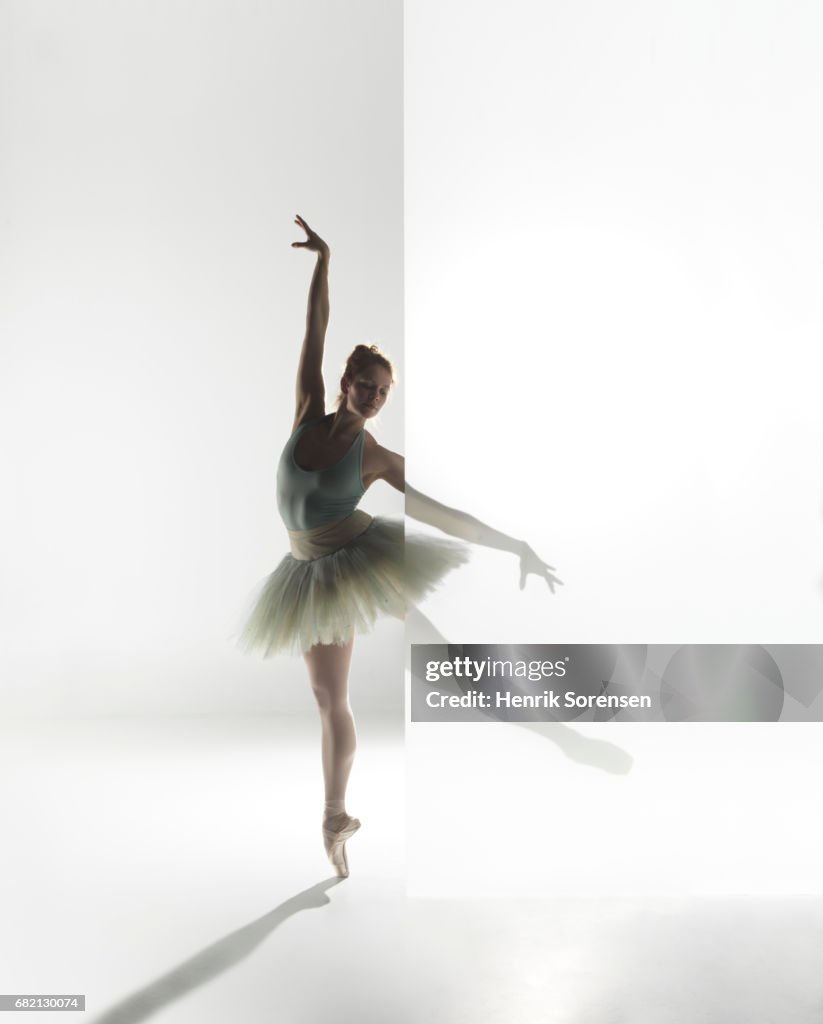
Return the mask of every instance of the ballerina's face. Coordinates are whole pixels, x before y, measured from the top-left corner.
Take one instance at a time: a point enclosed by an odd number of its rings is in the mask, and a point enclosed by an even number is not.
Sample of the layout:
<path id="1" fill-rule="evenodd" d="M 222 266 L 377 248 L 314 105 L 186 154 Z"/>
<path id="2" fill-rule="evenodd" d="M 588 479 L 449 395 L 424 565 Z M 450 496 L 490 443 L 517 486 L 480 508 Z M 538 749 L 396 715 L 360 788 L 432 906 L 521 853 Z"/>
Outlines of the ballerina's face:
<path id="1" fill-rule="evenodd" d="M 367 419 L 375 417 L 387 400 L 392 382 L 391 374 L 384 367 L 375 363 L 367 367 L 351 379 L 343 378 L 341 385 L 348 410 Z"/>

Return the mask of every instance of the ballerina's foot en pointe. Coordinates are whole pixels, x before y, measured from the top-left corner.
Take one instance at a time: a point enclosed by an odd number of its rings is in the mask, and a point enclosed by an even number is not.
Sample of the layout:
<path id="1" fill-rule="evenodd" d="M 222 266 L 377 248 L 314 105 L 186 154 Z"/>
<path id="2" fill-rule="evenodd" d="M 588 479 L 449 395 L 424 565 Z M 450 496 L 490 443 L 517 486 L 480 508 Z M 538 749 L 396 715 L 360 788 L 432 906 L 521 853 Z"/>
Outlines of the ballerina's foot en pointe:
<path id="1" fill-rule="evenodd" d="M 345 878 L 349 877 L 349 870 L 346 849 L 346 842 L 361 826 L 360 821 L 343 812 L 324 819 L 323 826 L 324 844 L 328 858 L 335 870 L 338 877 Z"/>

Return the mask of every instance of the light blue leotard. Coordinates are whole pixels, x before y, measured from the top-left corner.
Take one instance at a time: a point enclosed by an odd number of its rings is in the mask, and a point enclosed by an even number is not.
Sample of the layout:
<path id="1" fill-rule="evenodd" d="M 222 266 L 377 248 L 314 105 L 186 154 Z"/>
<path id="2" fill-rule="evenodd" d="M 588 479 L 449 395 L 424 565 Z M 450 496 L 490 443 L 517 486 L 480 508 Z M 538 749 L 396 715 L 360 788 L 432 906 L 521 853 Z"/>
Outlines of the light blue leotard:
<path id="1" fill-rule="evenodd" d="M 295 460 L 295 448 L 305 429 L 320 421 L 316 419 L 302 424 L 288 440 L 281 455 L 277 472 L 277 499 L 279 512 L 288 530 L 306 530 L 340 521 L 352 514 L 366 490 L 362 481 L 362 464 L 366 431 L 361 431 L 345 455 L 331 466 L 318 470 L 307 470 L 300 467 Z"/>

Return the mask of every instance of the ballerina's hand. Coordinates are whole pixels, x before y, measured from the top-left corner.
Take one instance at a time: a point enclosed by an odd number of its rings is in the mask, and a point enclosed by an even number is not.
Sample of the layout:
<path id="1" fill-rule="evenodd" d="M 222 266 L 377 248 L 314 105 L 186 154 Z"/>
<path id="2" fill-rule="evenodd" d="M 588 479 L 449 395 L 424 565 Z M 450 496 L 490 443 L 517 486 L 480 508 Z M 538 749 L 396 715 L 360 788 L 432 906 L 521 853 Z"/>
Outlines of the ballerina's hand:
<path id="1" fill-rule="evenodd" d="M 553 574 L 554 567 L 549 565 L 541 560 L 530 546 L 524 543 L 520 559 L 520 590 L 524 589 L 528 574 L 538 575 L 545 579 L 552 593 L 555 594 L 555 585 L 563 585 L 562 581 Z"/>
<path id="2" fill-rule="evenodd" d="M 303 228 L 307 235 L 306 241 L 291 243 L 292 247 L 300 247 L 323 254 L 328 255 L 330 251 L 329 247 L 326 242 L 317 235 L 299 215 L 296 215 L 295 222 L 298 226 Z"/>

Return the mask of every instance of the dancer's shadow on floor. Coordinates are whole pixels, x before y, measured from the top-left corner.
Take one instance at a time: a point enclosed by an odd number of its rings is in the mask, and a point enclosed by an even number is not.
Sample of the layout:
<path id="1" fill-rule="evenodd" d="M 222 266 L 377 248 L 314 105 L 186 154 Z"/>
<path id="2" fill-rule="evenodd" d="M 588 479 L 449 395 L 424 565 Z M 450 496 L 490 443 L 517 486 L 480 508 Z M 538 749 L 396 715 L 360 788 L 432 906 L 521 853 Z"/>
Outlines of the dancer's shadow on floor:
<path id="1" fill-rule="evenodd" d="M 286 900 L 267 914 L 210 945 L 104 1012 L 95 1019 L 95 1024 L 134 1024 L 147 1019 L 175 1000 L 216 977 L 248 956 L 281 924 L 300 911 L 327 906 L 331 901 L 326 894 L 328 890 L 343 880 L 333 876 L 305 890 Z"/>
<path id="2" fill-rule="evenodd" d="M 540 735 L 557 746 L 566 757 L 573 761 L 616 775 L 626 775 L 631 771 L 634 760 L 631 754 L 613 742 L 584 736 L 572 728 L 560 722 L 516 720 L 509 723 Z M 414 676 L 409 657 L 412 644 L 436 644 L 448 646 L 448 641 L 426 615 L 416 606 L 412 605 L 406 610 L 407 670 L 411 676 L 412 686 L 432 687 L 422 678 Z M 438 690 L 461 695 L 450 679 L 437 681 Z M 491 720 L 501 721 L 491 710 L 476 709 L 482 715 Z"/>

